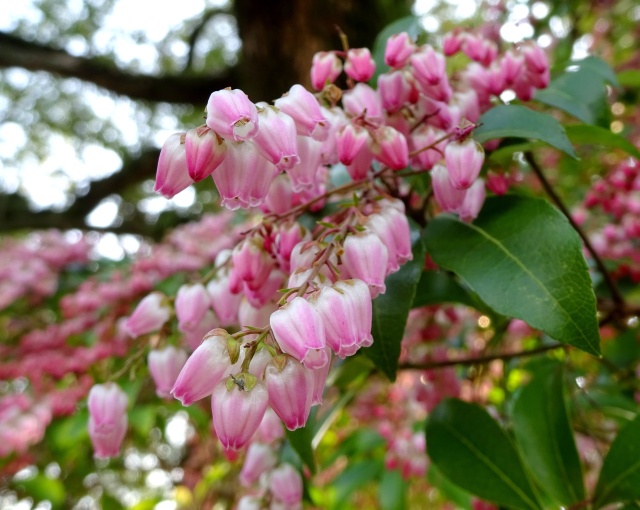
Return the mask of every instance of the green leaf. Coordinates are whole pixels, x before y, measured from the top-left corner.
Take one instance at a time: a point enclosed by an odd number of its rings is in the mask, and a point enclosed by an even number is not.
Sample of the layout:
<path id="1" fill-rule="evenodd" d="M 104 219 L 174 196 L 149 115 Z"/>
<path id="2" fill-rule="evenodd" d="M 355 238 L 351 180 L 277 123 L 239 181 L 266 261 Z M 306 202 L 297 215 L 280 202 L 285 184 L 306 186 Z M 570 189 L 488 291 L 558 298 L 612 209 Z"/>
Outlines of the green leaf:
<path id="1" fill-rule="evenodd" d="M 343 508 L 351 494 L 377 478 L 384 469 L 383 460 L 363 460 L 349 464 L 345 470 L 337 476 L 333 482 L 336 492 L 336 504 L 333 508 Z"/>
<path id="2" fill-rule="evenodd" d="M 512 508 L 521 509 L 536 509 L 540 508 L 531 483 L 527 476 L 521 460 L 510 438 L 482 407 L 456 399 L 446 399 L 437 406 L 429 418 L 426 429 L 427 452 L 432 461 L 444 476 L 460 487 L 483 499 Z"/>
<path id="3" fill-rule="evenodd" d="M 533 327 L 543 331 L 560 342 L 567 343 L 595 355 L 599 354 L 599 332 L 596 314 L 596 301 L 579 237 L 562 214 L 543 199 L 506 195 L 487 199 L 481 213 L 473 224 L 462 222 L 452 215 L 441 215 L 432 220 L 426 230 L 426 243 L 428 251 L 437 264 L 458 274 L 484 302 L 499 313 L 524 320 Z"/>
<path id="4" fill-rule="evenodd" d="M 582 470 L 564 399 L 564 388 L 562 380 L 562 365 L 555 364 L 551 368 L 540 370 L 534 376 L 533 380 L 522 389 L 514 405 L 513 412 L 513 426 L 516 439 L 523 457 L 527 459 L 527 464 L 540 486 L 566 508 L 585 499 Z"/>
<path id="5" fill-rule="evenodd" d="M 427 270 L 423 271 L 417 286 L 412 308 L 416 308 L 428 305 L 444 303 L 457 303 L 474 307 L 475 302 L 466 290 L 448 273 L 440 271 Z"/>
<path id="6" fill-rule="evenodd" d="M 600 474 L 594 497 L 594 508 L 599 508 L 610 503 L 619 502 L 625 502 L 640 499 L 640 413 L 636 418 L 620 430 L 605 459 Z"/>
<path id="7" fill-rule="evenodd" d="M 498 105 L 482 115 L 479 122 L 481 124 L 473 133 L 473 138 L 482 143 L 497 138 L 513 137 L 540 140 L 564 152 L 570 156 L 577 159 L 575 152 L 569 141 L 563 128 L 554 118 L 549 115 L 535 111 L 523 106 L 515 105 Z"/>
<path id="8" fill-rule="evenodd" d="M 424 263 L 424 247 L 419 230 L 413 223 L 411 229 L 413 245 L 413 260 L 402 266 L 400 270 L 385 279 L 386 292 L 372 301 L 373 310 L 372 333 L 374 340 L 372 346 L 363 350 L 374 363 L 391 381 L 395 380 L 400 352 L 400 345 L 404 332 L 409 311 L 413 302 Z"/>
<path id="9" fill-rule="evenodd" d="M 34 477 L 17 483 L 17 486 L 26 492 L 35 502 L 44 501 L 49 501 L 54 509 L 62 508 L 65 501 L 66 494 L 64 485 L 59 479 L 52 479 L 40 474 Z"/>
<path id="10" fill-rule="evenodd" d="M 382 474 L 378 492 L 378 499 L 381 510 L 402 510 L 406 508 L 406 499 L 407 483 L 398 470 L 385 470 Z"/>
<path id="11" fill-rule="evenodd" d="M 590 56 L 578 61 L 574 61 L 569 64 L 573 65 L 577 65 L 582 69 L 587 69 L 601 77 L 607 83 L 616 88 L 620 88 L 620 84 L 615 72 L 607 62 L 595 56 Z"/>
<path id="12" fill-rule="evenodd" d="M 635 158 L 640 159 L 640 151 L 633 144 L 623 137 L 614 133 L 609 129 L 591 125 L 572 125 L 566 127 L 566 131 L 569 138 L 574 144 L 589 144 L 611 148 L 616 148 L 624 151 Z"/>
<path id="13" fill-rule="evenodd" d="M 619 72 L 617 76 L 620 84 L 622 87 L 631 88 L 640 88 L 640 70 L 628 70 L 626 71 Z"/>
<path id="14" fill-rule="evenodd" d="M 472 510 L 472 499 L 469 493 L 456 485 L 443 475 L 433 463 L 429 465 L 428 478 L 428 482 L 433 486 L 438 489 L 444 498 L 454 503 L 455 507 L 467 510 Z"/>

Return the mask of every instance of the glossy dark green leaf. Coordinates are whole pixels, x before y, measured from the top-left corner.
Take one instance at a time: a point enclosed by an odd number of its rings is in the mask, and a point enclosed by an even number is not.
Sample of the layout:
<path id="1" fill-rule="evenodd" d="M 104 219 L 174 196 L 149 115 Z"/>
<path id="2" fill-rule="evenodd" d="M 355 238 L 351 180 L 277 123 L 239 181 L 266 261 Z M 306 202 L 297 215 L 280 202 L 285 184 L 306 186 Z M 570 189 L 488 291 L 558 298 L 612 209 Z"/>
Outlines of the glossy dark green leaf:
<path id="1" fill-rule="evenodd" d="M 425 239 L 428 251 L 436 263 L 460 276 L 483 301 L 497 312 L 507 316 L 521 319 L 559 341 L 572 345 L 592 354 L 599 354 L 599 332 L 596 314 L 596 301 L 579 237 L 562 214 L 543 199 L 506 195 L 487 199 L 481 213 L 474 223 L 465 223 L 450 215 L 441 215 L 432 220 L 427 228 Z"/>
<path id="2" fill-rule="evenodd" d="M 585 499 L 582 469 L 569 419 L 564 397 L 564 388 L 562 378 L 562 365 L 557 365 L 537 371 L 532 381 L 523 388 L 516 399 L 513 410 L 513 427 L 519 448 L 531 472 L 544 490 L 564 506 L 570 506 Z"/>
<path id="3" fill-rule="evenodd" d="M 429 467 L 427 479 L 428 479 L 429 484 L 438 489 L 444 499 L 453 502 L 456 508 L 460 508 L 464 510 L 471 510 L 472 506 L 472 497 L 470 493 L 456 485 L 443 475 L 442 475 L 437 467 L 432 462 Z"/>
<path id="4" fill-rule="evenodd" d="M 523 106 L 515 105 L 498 105 L 483 114 L 479 121 L 480 126 L 474 130 L 473 137 L 479 142 L 485 142 L 492 139 L 510 137 L 539 140 L 544 142 L 564 152 L 573 158 L 577 157 L 567 137 L 564 129 L 556 119 L 549 115 L 535 111 Z"/>
<path id="5" fill-rule="evenodd" d="M 527 476 L 521 460 L 510 438 L 485 410 L 479 406 L 455 399 L 446 399 L 437 406 L 428 419 L 426 430 L 427 451 L 430 458 L 444 476 L 460 487 L 483 499 L 511 508 L 527 510 L 534 510 L 540 508 L 531 483 Z"/>
<path id="6" fill-rule="evenodd" d="M 640 151 L 633 144 L 623 137 L 614 133 L 609 129 L 591 125 L 572 125 L 566 127 L 566 131 L 569 138 L 574 144 L 588 144 L 610 148 L 616 148 L 624 151 L 635 158 L 640 159 Z"/>
<path id="7" fill-rule="evenodd" d="M 443 271 L 427 270 L 423 271 L 417 286 L 412 308 L 416 308 L 428 305 L 444 303 L 458 303 L 470 306 L 474 306 L 474 301 L 467 291 L 449 274 Z"/>
<path id="8" fill-rule="evenodd" d="M 382 474 L 378 491 L 378 499 L 381 510 L 403 510 L 407 508 L 406 498 L 407 486 L 408 485 L 398 470 L 385 470 Z"/>
<path id="9" fill-rule="evenodd" d="M 621 429 L 613 443 L 604 461 L 600 474 L 594 497 L 594 508 L 599 508 L 610 503 L 627 502 L 640 499 L 640 414 Z"/>
<path id="10" fill-rule="evenodd" d="M 595 56 L 590 56 L 580 60 L 571 62 L 570 65 L 577 65 L 583 69 L 587 69 L 593 72 L 603 78 L 605 82 L 616 88 L 620 88 L 620 84 L 615 72 L 607 62 Z"/>
<path id="11" fill-rule="evenodd" d="M 413 260 L 403 265 L 399 271 L 387 277 L 385 281 L 386 287 L 386 293 L 381 295 L 372 301 L 373 311 L 372 333 L 374 340 L 372 346 L 363 350 L 374 363 L 391 381 L 395 380 L 400 352 L 400 346 L 409 312 L 415 296 L 417 285 L 421 275 L 424 264 L 424 247 L 419 230 L 415 224 L 411 228 L 413 245 Z"/>

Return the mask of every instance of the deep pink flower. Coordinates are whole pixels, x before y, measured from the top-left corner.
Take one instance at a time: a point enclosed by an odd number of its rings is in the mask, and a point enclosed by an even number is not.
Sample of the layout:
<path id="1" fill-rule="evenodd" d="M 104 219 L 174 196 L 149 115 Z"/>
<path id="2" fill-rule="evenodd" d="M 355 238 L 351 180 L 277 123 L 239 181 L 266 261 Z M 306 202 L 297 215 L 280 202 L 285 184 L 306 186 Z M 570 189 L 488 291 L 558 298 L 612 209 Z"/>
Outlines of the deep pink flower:
<path id="1" fill-rule="evenodd" d="M 191 185 L 193 181 L 189 174 L 184 139 L 185 133 L 175 133 L 168 138 L 163 145 L 160 154 L 157 167 L 156 178 L 154 192 L 162 194 L 166 198 L 171 198 Z"/>
<path id="2" fill-rule="evenodd" d="M 311 71 L 311 82 L 314 89 L 318 90 L 322 90 L 327 83 L 333 83 L 342 71 L 342 63 L 341 61 L 334 52 L 318 52 L 313 56 Z"/>
<path id="3" fill-rule="evenodd" d="M 468 138 L 464 141 L 453 141 L 448 143 L 445 149 L 445 161 L 451 183 L 455 188 L 461 190 L 469 188 L 478 176 L 482 167 L 484 160 L 484 150 L 481 145 L 471 138 Z"/>
<path id="4" fill-rule="evenodd" d="M 368 81 L 373 75 L 375 71 L 375 63 L 368 48 L 357 48 L 348 50 L 344 66 L 344 70 L 347 75 L 355 81 L 364 82 Z"/>
<path id="5" fill-rule="evenodd" d="M 401 33 L 390 36 L 386 43 L 384 59 L 386 64 L 390 66 L 390 67 L 399 68 L 403 67 L 416 49 L 416 45 L 411 39 L 407 32 L 401 32 Z"/>
<path id="6" fill-rule="evenodd" d="M 126 411 L 128 399 L 127 395 L 115 383 L 95 384 L 91 389 L 88 397 L 89 419 L 88 431 L 94 448 L 94 456 L 98 458 L 105 458 L 117 456 L 127 429 L 127 416 Z"/>
<path id="7" fill-rule="evenodd" d="M 186 159 L 189 177 L 195 182 L 198 182 L 209 176 L 223 161 L 225 156 L 227 147 L 222 139 L 213 131 L 206 126 L 192 129 L 187 132 L 185 138 L 185 145 Z"/>

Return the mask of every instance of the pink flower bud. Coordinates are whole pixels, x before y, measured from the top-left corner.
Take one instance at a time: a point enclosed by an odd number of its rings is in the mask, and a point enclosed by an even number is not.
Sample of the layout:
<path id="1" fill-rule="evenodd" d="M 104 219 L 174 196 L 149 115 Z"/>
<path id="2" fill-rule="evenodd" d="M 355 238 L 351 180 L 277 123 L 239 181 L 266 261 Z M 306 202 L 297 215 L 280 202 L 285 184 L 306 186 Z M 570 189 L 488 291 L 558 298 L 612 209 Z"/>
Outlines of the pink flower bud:
<path id="1" fill-rule="evenodd" d="M 177 318 L 179 322 L 179 328 L 182 330 L 190 330 L 195 328 L 202 320 L 205 314 L 210 307 L 210 298 L 205 288 L 201 283 L 191 285 L 187 284 L 181 286 L 178 290 L 175 302 L 175 309 Z"/>
<path id="2" fill-rule="evenodd" d="M 451 56 L 459 52 L 462 46 L 464 39 L 462 35 L 456 32 L 450 32 L 445 35 L 443 41 L 443 51 L 445 56 Z"/>
<path id="3" fill-rule="evenodd" d="M 225 328 L 238 323 L 238 311 L 242 297 L 242 294 L 232 294 L 229 287 L 229 275 L 219 275 L 208 283 L 206 288 L 210 298 L 213 310 L 220 321 L 220 325 Z"/>
<path id="4" fill-rule="evenodd" d="M 226 449 L 238 450 L 247 444 L 258 428 L 263 418 L 268 405 L 268 393 L 266 387 L 251 374 L 242 373 L 234 378 L 225 379 L 220 381 L 213 390 L 211 404 L 214 429 L 219 440 Z"/>
<path id="5" fill-rule="evenodd" d="M 484 160 L 484 150 L 481 145 L 471 138 L 468 138 L 464 141 L 457 141 L 449 142 L 445 149 L 445 161 L 451 183 L 456 189 L 466 189 L 470 187 L 478 176 L 482 167 Z"/>
<path id="6" fill-rule="evenodd" d="M 497 195 L 502 195 L 507 193 L 510 184 L 508 174 L 500 173 L 496 173 L 490 170 L 487 174 L 487 188 L 492 192 Z"/>
<path id="7" fill-rule="evenodd" d="M 278 459 L 272 447 L 266 444 L 255 442 L 249 445 L 239 477 L 240 482 L 243 487 L 249 487 L 257 482 L 262 474 L 271 470 L 276 466 Z"/>
<path id="8" fill-rule="evenodd" d="M 421 151 L 411 157 L 411 166 L 415 169 L 420 169 L 429 170 L 438 162 L 443 158 L 443 154 L 445 141 L 435 142 L 442 139 L 445 134 L 445 132 L 423 124 L 414 131 L 409 139 L 411 151 Z M 425 147 L 433 147 L 428 149 Z"/>
<path id="9" fill-rule="evenodd" d="M 400 110 L 404 105 L 410 101 L 412 91 L 412 87 L 405 75 L 402 71 L 395 71 L 388 74 L 381 74 L 378 78 L 378 91 L 380 95 L 383 107 L 389 112 L 394 112 Z"/>
<path id="10" fill-rule="evenodd" d="M 497 56 L 497 46 L 491 41 L 487 40 L 480 36 L 469 35 L 466 36 L 463 46 L 463 51 L 469 58 L 486 66 L 490 65 Z"/>
<path id="11" fill-rule="evenodd" d="M 283 425 L 280 419 L 271 408 L 267 408 L 267 409 L 259 427 L 255 434 L 254 439 L 263 443 L 272 443 L 283 438 L 285 433 Z"/>
<path id="12" fill-rule="evenodd" d="M 364 82 L 369 80 L 373 75 L 375 71 L 375 63 L 368 48 L 348 49 L 344 66 L 344 70 L 347 75 L 355 81 Z"/>
<path id="13" fill-rule="evenodd" d="M 524 71 L 524 59 L 522 55 L 513 53 L 515 52 L 508 50 L 501 60 L 500 65 L 504 78 L 505 85 L 508 87 L 512 86 L 519 78 Z"/>
<path id="14" fill-rule="evenodd" d="M 230 276 L 232 279 L 236 277 L 245 282 L 252 289 L 258 289 L 266 282 L 269 275 L 275 267 L 273 259 L 270 254 L 266 251 L 263 238 L 255 236 L 242 242 L 233 249 L 232 256 L 232 267 Z"/>
<path id="15" fill-rule="evenodd" d="M 88 397 L 89 419 L 88 430 L 94 449 L 94 456 L 98 458 L 105 458 L 117 456 L 127 429 L 127 417 L 126 412 L 128 397 L 115 383 L 95 384 L 91 389 Z"/>
<path id="16" fill-rule="evenodd" d="M 272 299 L 277 300 L 279 296 L 276 297 L 279 289 L 284 288 L 284 283 L 286 276 L 280 269 L 275 269 L 270 272 L 266 281 L 259 288 L 253 288 L 245 282 L 244 285 L 244 294 L 251 305 L 255 308 L 261 308 Z"/>
<path id="17" fill-rule="evenodd" d="M 275 106 L 294 119 L 298 135 L 313 137 L 314 140 L 323 141 L 327 139 L 329 132 L 329 123 L 322 113 L 316 98 L 301 85 L 297 84 L 292 86 L 287 95 L 283 96 L 274 102 Z"/>
<path id="18" fill-rule="evenodd" d="M 271 106 L 267 106 L 260 110 L 258 114 L 260 121 L 260 128 L 253 140 L 260 153 L 269 161 L 275 165 L 281 171 L 289 170 L 299 163 L 300 159 L 297 153 L 297 146 L 296 127 L 292 118 L 288 115 Z"/>
<path id="19" fill-rule="evenodd" d="M 362 346 L 372 345 L 373 339 L 371 335 L 372 309 L 371 299 L 368 286 L 361 280 L 346 280 L 337 282 L 333 287 L 324 287 L 316 296 L 312 303 L 318 312 L 324 323 L 326 334 L 327 345 L 341 358 L 353 355 Z"/>
<path id="20" fill-rule="evenodd" d="M 221 326 L 220 322 L 213 312 L 211 310 L 207 310 L 200 322 L 195 325 L 192 329 L 184 329 L 180 327 L 178 328 L 183 334 L 183 344 L 189 347 L 190 351 L 193 351 L 199 347 L 207 333 Z"/>
<path id="21" fill-rule="evenodd" d="M 316 178 L 321 161 L 322 148 L 324 142 L 320 142 L 308 136 L 297 136 L 297 148 L 300 159 L 300 163 L 287 171 L 291 181 L 292 191 L 299 192 L 306 189 L 311 189 L 315 186 Z"/>
<path id="22" fill-rule="evenodd" d="M 373 136 L 374 143 L 372 145 L 371 149 L 376 159 L 393 170 L 400 170 L 406 168 L 409 161 L 408 144 L 404 135 L 390 126 L 384 126 L 374 131 Z"/>
<path id="23" fill-rule="evenodd" d="M 162 194 L 166 198 L 171 198 L 191 185 L 193 181 L 189 175 L 184 140 L 185 133 L 175 133 L 168 138 L 163 145 L 160 154 L 158 162 L 154 192 Z"/>
<path id="24" fill-rule="evenodd" d="M 270 484 L 271 493 L 276 500 L 287 505 L 295 505 L 301 503 L 302 499 L 302 479 L 300 474 L 291 464 L 283 463 L 271 473 Z"/>
<path id="25" fill-rule="evenodd" d="M 537 74 L 543 74 L 549 70 L 549 64 L 547 56 L 543 49 L 537 45 L 532 43 L 530 44 L 524 44 L 521 49 L 527 69 Z"/>
<path id="26" fill-rule="evenodd" d="M 333 83 L 342 71 L 342 63 L 341 61 L 334 52 L 318 52 L 313 56 L 311 71 L 311 82 L 314 89 L 318 90 L 322 90 L 327 83 Z"/>
<path id="27" fill-rule="evenodd" d="M 301 242 L 310 240 L 311 236 L 308 230 L 300 224 L 294 221 L 287 225 L 281 225 L 276 233 L 274 241 L 274 246 L 276 257 L 280 266 L 284 271 L 289 272 L 291 255 L 294 247 Z"/>
<path id="28" fill-rule="evenodd" d="M 163 399 L 169 397 L 172 389 L 180 372 L 187 360 L 187 354 L 184 350 L 176 348 L 172 346 L 168 346 L 162 350 L 153 349 L 149 352 L 148 359 L 148 367 L 156 386 L 156 394 Z"/>
<path id="29" fill-rule="evenodd" d="M 386 222 L 387 226 L 393 237 L 395 252 L 398 262 L 401 265 L 408 261 L 413 259 L 411 236 L 409 224 L 405 213 L 392 206 L 388 206 L 383 208 L 379 214 Z"/>
<path id="30" fill-rule="evenodd" d="M 416 49 L 415 43 L 411 39 L 407 32 L 404 32 L 390 36 L 386 43 L 384 59 L 385 63 L 391 67 L 400 68 L 404 66 L 409 58 L 414 52 Z"/>
<path id="31" fill-rule="evenodd" d="M 209 176 L 221 163 L 224 159 L 227 147 L 222 139 L 218 137 L 216 133 L 211 130 L 206 126 L 201 127 L 189 130 L 186 134 L 185 139 L 185 145 L 186 159 L 189 177 L 195 182 L 198 182 Z"/>
<path id="32" fill-rule="evenodd" d="M 432 184 L 435 199 L 439 207 L 445 212 L 456 212 L 463 201 L 467 190 L 460 190 L 455 188 L 451 183 L 448 170 L 443 164 L 438 164 L 431 170 Z"/>
<path id="33" fill-rule="evenodd" d="M 363 233 L 355 235 L 351 235 L 347 237 L 344 243 L 344 253 L 342 259 L 343 264 L 351 277 L 362 280 L 368 285 L 372 299 L 385 292 L 386 288 L 384 280 L 386 275 L 386 271 L 388 256 L 388 251 L 378 236 L 372 233 Z"/>
<path id="34" fill-rule="evenodd" d="M 363 144 L 355 156 L 351 164 L 347 165 L 347 171 L 352 179 L 355 181 L 359 181 L 365 179 L 369 173 L 374 157 L 374 155 L 370 148 L 368 142 L 367 144 Z"/>
<path id="35" fill-rule="evenodd" d="M 305 425 L 309 415 L 314 388 L 314 379 L 310 370 L 300 363 L 289 356 L 283 355 L 274 358 L 265 369 L 265 381 L 269 395 L 269 404 L 289 430 L 295 430 Z"/>
<path id="36" fill-rule="evenodd" d="M 347 123 L 337 136 L 337 148 L 339 161 L 345 165 L 350 165 L 353 161 L 358 153 L 365 144 L 367 144 L 369 137 L 368 131 L 360 126 L 351 123 Z"/>
<path id="37" fill-rule="evenodd" d="M 321 318 L 313 306 L 302 297 L 296 297 L 284 307 L 271 314 L 270 323 L 272 332 L 282 351 L 292 356 L 309 368 L 318 368 L 323 366 L 328 362 L 328 357 L 324 348 L 326 344 L 324 324 Z"/>
<path id="38" fill-rule="evenodd" d="M 206 337 L 200 345 L 187 360 L 178 377 L 171 391 L 172 395 L 186 406 L 211 394 L 214 388 L 219 381 L 234 370 L 234 362 L 238 363 L 239 346 L 237 342 L 231 338 L 225 330 L 219 329 L 211 332 L 210 336 Z"/>
<path id="39" fill-rule="evenodd" d="M 222 198 L 222 205 L 228 209 L 234 210 L 259 206 L 265 199 L 270 185 L 277 173 L 275 166 L 264 158 L 258 151 L 253 142 L 245 142 L 239 143 L 229 142 L 227 154 L 224 161 L 212 175 L 214 181 Z"/>
<path id="40" fill-rule="evenodd" d="M 238 312 L 238 319 L 240 327 L 248 327 L 263 328 L 269 324 L 271 314 L 278 309 L 276 302 L 269 302 L 260 308 L 253 308 L 247 299 L 242 299 Z"/>
<path id="41" fill-rule="evenodd" d="M 158 292 L 153 292 L 142 299 L 131 315 L 124 324 L 125 331 L 133 338 L 159 330 L 169 319 L 171 315 L 171 309 L 165 303 L 163 305 L 164 295 Z"/>
<path id="42" fill-rule="evenodd" d="M 472 89 L 466 89 L 468 90 L 459 91 L 454 94 L 454 101 L 460 108 L 460 118 L 465 118 L 471 122 L 475 123 L 479 119 L 481 112 L 480 102 L 477 93 Z"/>
<path id="43" fill-rule="evenodd" d="M 417 52 L 412 55 L 410 59 L 414 77 L 420 85 L 427 87 L 437 85 L 443 78 L 446 74 L 445 59 L 443 55 L 437 52 L 430 45 L 425 45 Z"/>
<path id="44" fill-rule="evenodd" d="M 258 129 L 258 114 L 256 106 L 252 103 L 244 92 L 238 89 L 224 89 L 212 93 L 207 104 L 207 116 L 206 123 L 208 127 L 225 139 L 232 139 L 237 142 L 248 140 L 255 136 Z"/>
<path id="45" fill-rule="evenodd" d="M 464 199 L 457 211 L 462 221 L 469 222 L 473 221 L 478 215 L 481 209 L 485 199 L 485 188 L 484 181 L 478 178 L 466 192 Z"/>
<path id="46" fill-rule="evenodd" d="M 345 111 L 349 114 L 355 117 L 363 116 L 371 122 L 382 122 L 384 116 L 381 99 L 378 92 L 365 83 L 357 83 L 354 88 L 345 92 L 342 97 L 342 103 Z"/>

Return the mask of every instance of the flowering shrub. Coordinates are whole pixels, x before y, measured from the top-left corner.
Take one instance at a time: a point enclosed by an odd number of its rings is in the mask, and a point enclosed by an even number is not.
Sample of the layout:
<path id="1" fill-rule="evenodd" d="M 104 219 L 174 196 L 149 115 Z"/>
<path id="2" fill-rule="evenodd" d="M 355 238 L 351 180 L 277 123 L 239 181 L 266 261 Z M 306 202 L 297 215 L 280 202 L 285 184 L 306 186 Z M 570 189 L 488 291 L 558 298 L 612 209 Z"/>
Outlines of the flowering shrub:
<path id="1" fill-rule="evenodd" d="M 637 388 L 637 308 L 625 284 L 638 281 L 638 162 L 620 157 L 586 194 L 582 205 L 570 212 L 546 174 L 547 163 L 577 158 L 573 143 L 599 142 L 640 156 L 634 145 L 601 127 L 573 123 L 565 130 L 557 119 L 576 109 L 562 94 L 562 77 L 571 72 L 587 74 L 604 88 L 612 70 L 596 58 L 572 63 L 573 68 L 552 81 L 545 51 L 530 41 L 502 51 L 492 39 L 455 30 L 437 47 L 416 42 L 406 31 L 390 36 L 378 52 L 386 65 L 379 69 L 369 48 L 316 53 L 310 72 L 315 93 L 296 83 L 272 104 L 254 103 L 241 89 L 213 91 L 207 104 L 205 124 L 168 137 L 160 154 L 154 190 L 168 198 L 211 176 L 225 211 L 179 228 L 124 270 L 116 270 L 104 278 L 90 277 L 59 299 L 58 317 L 8 321 L 0 378 L 8 384 L 0 399 L 3 470 L 9 474 L 37 460 L 30 447 L 50 433 L 58 448 L 78 409 L 97 459 L 119 457 L 134 433 L 144 437 L 169 415 L 190 417 L 201 437 L 213 435 L 218 441 L 194 443 L 176 482 L 193 488 L 188 499 L 200 507 L 211 502 L 209 494 L 225 492 L 214 484 L 224 477 L 233 489 L 225 498 L 237 508 L 340 508 L 355 490 L 370 505 L 369 481 L 379 483 L 378 503 L 385 508 L 419 507 L 429 499 L 455 501 L 459 506 L 525 508 L 599 506 L 639 499 Z M 28 252 L 30 240 L 3 247 L 3 253 L 28 253 L 27 259 L 3 264 L 3 306 L 16 309 L 54 294 L 58 271 L 89 262 L 89 244 L 48 233 L 54 248 Z M 214 460 L 227 471 L 209 476 L 199 469 L 197 450 L 206 443 Z M 611 447 L 604 460 L 591 461 L 583 444 Z M 163 414 L 137 405 L 163 398 Z M 202 413 L 201 401 L 210 396 L 211 414 Z M 556 107 L 555 116 L 541 109 L 543 103 Z M 10 384 L 28 380 L 28 390 Z"/>

